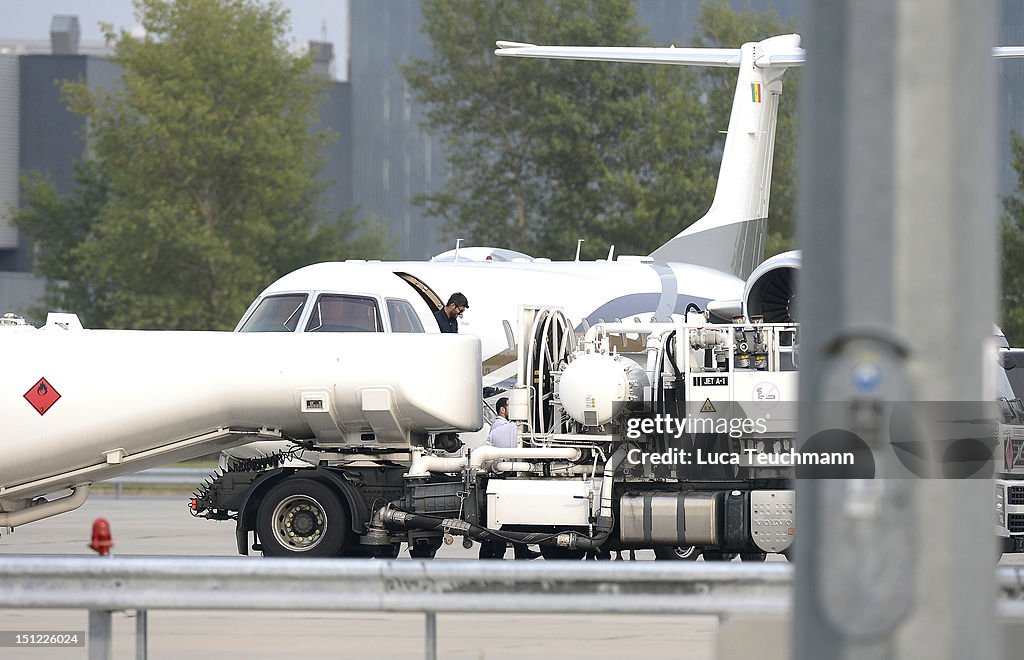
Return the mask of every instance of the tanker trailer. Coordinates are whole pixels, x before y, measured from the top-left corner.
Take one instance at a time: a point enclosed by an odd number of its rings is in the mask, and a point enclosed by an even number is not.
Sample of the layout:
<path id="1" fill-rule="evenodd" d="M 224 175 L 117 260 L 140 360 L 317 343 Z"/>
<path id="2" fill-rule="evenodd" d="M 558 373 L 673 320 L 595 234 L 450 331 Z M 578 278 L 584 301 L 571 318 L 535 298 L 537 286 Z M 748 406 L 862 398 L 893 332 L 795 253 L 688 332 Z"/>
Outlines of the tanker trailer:
<path id="1" fill-rule="evenodd" d="M 9 316 L 0 325 L 0 348 L 5 360 L 0 382 L 0 528 L 10 528 L 78 508 L 86 499 L 90 483 L 202 455 L 257 439 L 285 439 L 339 453 L 354 445 L 365 451 L 408 456 L 411 446 L 426 445 L 434 435 L 481 428 L 480 342 L 474 337 L 432 334 L 385 335 L 368 333 L 317 334 L 96 330 L 82 329 L 75 315 L 51 315 L 45 327 L 37 329 Z M 437 387 L 438 374 L 450 376 L 443 388 Z"/>

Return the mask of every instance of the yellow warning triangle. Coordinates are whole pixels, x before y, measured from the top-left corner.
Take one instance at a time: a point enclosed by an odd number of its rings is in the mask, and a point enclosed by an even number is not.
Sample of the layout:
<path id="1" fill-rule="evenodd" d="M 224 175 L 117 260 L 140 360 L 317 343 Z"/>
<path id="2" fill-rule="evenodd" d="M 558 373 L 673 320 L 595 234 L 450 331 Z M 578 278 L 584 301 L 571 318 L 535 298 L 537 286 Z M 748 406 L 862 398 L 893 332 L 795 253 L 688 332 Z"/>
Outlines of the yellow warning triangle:
<path id="1" fill-rule="evenodd" d="M 706 413 L 713 413 L 717 411 L 708 397 L 699 412 Z"/>

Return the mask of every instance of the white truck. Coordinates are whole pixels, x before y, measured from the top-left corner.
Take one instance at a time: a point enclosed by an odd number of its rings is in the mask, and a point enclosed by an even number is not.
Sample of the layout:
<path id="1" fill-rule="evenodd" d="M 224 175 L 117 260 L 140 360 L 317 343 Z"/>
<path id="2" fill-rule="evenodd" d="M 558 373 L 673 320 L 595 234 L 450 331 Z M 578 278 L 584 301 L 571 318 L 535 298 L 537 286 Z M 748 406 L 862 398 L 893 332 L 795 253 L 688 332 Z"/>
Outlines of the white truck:
<path id="1" fill-rule="evenodd" d="M 997 398 L 1003 418 L 997 427 L 997 443 L 994 463 L 995 467 L 995 530 L 1001 552 L 1006 553 L 1024 552 L 1024 405 L 1019 394 L 1024 386 L 1024 349 L 1010 348 L 1001 332 L 997 332 L 996 339 L 1002 369 L 997 370 Z"/>
<path id="2" fill-rule="evenodd" d="M 91 482 L 202 455 L 258 439 L 315 439 L 326 451 L 356 443 L 381 462 L 409 455 L 409 446 L 425 443 L 429 435 L 481 427 L 479 342 L 471 337 L 432 335 L 391 335 L 363 333 L 291 335 L 257 333 L 85 330 L 74 315 L 53 314 L 40 330 L 9 314 L 0 319 L 0 340 L 5 363 L 0 378 L 0 528 L 10 528 L 77 508 L 86 500 Z M 459 373 L 439 389 L 436 379 L 447 373 Z"/>
<path id="3" fill-rule="evenodd" d="M 486 445 L 452 454 L 438 447 L 438 434 L 410 438 L 384 448 L 334 422 L 328 410 L 310 435 L 292 438 L 311 465 L 281 465 L 282 455 L 231 462 L 224 473 L 199 489 L 190 506 L 196 515 L 216 520 L 235 519 L 239 553 L 253 549 L 275 556 L 395 556 L 405 543 L 413 557 L 431 557 L 456 535 L 484 544 L 484 553 L 504 554 L 506 544 L 538 545 L 545 558 L 603 557 L 615 550 L 653 548 L 658 558 L 755 559 L 789 550 L 795 531 L 795 499 L 790 480 L 795 417 L 796 379 L 797 326 L 777 324 L 712 325 L 699 313 L 669 324 L 641 321 L 594 325 L 578 338 L 566 316 L 554 308 L 523 308 L 518 336 L 518 382 L 509 392 L 511 419 L 518 425 L 518 447 L 505 449 Z M 454 399 L 449 386 L 469 373 L 448 368 L 442 372 L 405 369 L 405 380 L 425 379 Z"/>
<path id="4" fill-rule="evenodd" d="M 710 324 L 698 313 L 668 324 L 638 320 L 594 325 L 578 336 L 558 309 L 526 308 L 519 325 L 517 384 L 506 392 L 520 441 L 515 449 L 484 446 L 458 451 L 452 435 L 482 426 L 479 342 L 474 337 L 430 334 L 275 334 L 100 331 L 82 329 L 73 315 L 52 315 L 45 328 L 35 329 L 10 316 L 0 320 L 6 367 L 0 386 L 0 527 L 10 528 L 70 510 L 83 503 L 92 482 L 260 439 L 285 440 L 309 462 L 284 463 L 288 453 L 233 461 L 222 475 L 201 487 L 189 505 L 197 517 L 236 521 L 238 551 L 300 556 L 394 556 L 405 543 L 414 557 L 432 557 L 444 540 L 458 534 L 504 553 L 505 544 L 538 545 L 546 558 L 605 556 L 612 550 L 651 548 L 661 558 L 762 559 L 768 552 L 788 552 L 795 534 L 794 453 L 798 331 L 796 324 Z M 1005 377 L 1016 372 L 999 370 L 1002 422 L 996 429 L 995 530 L 1005 552 L 1024 551 L 1024 409 Z M 1004 345 L 1004 368 L 1014 367 L 1018 356 Z"/>

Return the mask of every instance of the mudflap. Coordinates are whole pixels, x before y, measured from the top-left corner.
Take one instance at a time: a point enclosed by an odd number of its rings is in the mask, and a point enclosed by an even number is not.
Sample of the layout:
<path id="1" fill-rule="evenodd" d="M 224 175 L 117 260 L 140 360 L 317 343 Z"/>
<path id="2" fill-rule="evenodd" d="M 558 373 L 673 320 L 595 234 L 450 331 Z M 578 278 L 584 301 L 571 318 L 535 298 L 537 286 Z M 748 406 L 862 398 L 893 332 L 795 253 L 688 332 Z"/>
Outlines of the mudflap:
<path id="1" fill-rule="evenodd" d="M 249 552 L 248 542 L 249 536 L 248 530 L 245 529 L 240 521 L 236 524 L 235 537 L 238 554 L 247 556 Z"/>
<path id="2" fill-rule="evenodd" d="M 750 544 L 748 516 L 749 504 L 749 492 L 734 490 L 725 493 L 723 513 L 722 537 L 720 547 L 723 551 L 732 552 L 746 551 Z"/>

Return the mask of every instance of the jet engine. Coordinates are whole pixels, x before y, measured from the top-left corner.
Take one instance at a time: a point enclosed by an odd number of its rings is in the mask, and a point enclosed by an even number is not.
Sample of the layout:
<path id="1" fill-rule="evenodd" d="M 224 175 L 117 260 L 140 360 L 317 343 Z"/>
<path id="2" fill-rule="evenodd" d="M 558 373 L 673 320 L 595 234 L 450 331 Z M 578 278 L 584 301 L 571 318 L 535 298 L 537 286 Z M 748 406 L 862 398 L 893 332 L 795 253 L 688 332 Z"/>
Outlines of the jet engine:
<path id="1" fill-rule="evenodd" d="M 755 269 L 748 279 L 744 289 L 743 300 L 744 315 L 749 319 L 760 316 L 765 323 L 792 323 L 797 321 L 797 276 L 800 269 L 801 257 L 799 251 L 790 251 L 767 259 Z"/>

